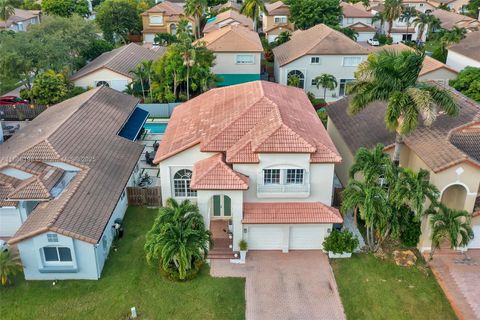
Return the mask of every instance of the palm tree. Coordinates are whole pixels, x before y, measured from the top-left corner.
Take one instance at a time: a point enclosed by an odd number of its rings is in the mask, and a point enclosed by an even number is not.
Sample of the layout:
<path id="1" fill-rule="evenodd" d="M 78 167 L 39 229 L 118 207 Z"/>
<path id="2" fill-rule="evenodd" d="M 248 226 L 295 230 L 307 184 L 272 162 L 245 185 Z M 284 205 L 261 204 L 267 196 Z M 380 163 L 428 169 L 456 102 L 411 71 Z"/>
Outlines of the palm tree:
<path id="1" fill-rule="evenodd" d="M 427 34 L 430 34 L 435 28 L 439 26 L 439 19 L 433 15 L 424 13 L 420 13 L 413 21 L 413 26 L 416 27 L 418 26 L 418 30 L 417 43 L 421 42 L 426 29 L 427 29 Z"/>
<path id="2" fill-rule="evenodd" d="M 299 88 L 301 84 L 301 82 L 300 78 L 296 75 L 290 75 L 289 77 L 288 75 L 287 84 L 288 86 L 295 87 Z"/>
<path id="3" fill-rule="evenodd" d="M 336 79 L 333 75 L 329 74 L 322 74 L 313 79 L 318 90 L 320 86 L 324 88 L 324 101 L 326 98 L 326 89 L 333 90 L 338 86 L 338 83 Z"/>
<path id="4" fill-rule="evenodd" d="M 385 16 L 385 20 L 389 23 L 387 34 L 389 38 L 391 36 L 391 32 L 393 25 L 393 21 L 394 21 L 400 17 L 402 13 L 403 6 L 402 0 L 385 0 L 383 12 Z"/>
<path id="5" fill-rule="evenodd" d="M 181 44 L 181 48 L 183 63 L 186 68 L 187 72 L 186 73 L 186 82 L 187 100 L 191 99 L 190 98 L 190 69 L 195 65 L 196 61 L 196 52 L 195 48 L 190 41 L 185 41 Z"/>
<path id="6" fill-rule="evenodd" d="M 348 89 L 352 96 L 349 107 L 349 112 L 356 115 L 374 101 L 385 101 L 387 105 L 384 119 L 388 129 L 396 132 L 395 147 L 393 158 L 395 165 L 399 164 L 401 147 L 405 136 L 412 132 L 417 126 L 421 115 L 424 125 L 431 125 L 436 118 L 439 108 L 449 115 L 454 116 L 458 114 L 458 108 L 449 92 L 434 85 L 418 81 L 418 77 L 423 65 L 424 54 L 418 52 L 410 51 L 396 52 L 384 50 L 374 54 L 370 54 L 367 60 L 360 64 L 355 74 L 356 80 L 352 82 Z"/>
<path id="7" fill-rule="evenodd" d="M 154 43 L 163 46 L 167 46 L 177 41 L 176 36 L 166 32 L 161 32 L 163 33 L 157 33 L 154 38 Z"/>
<path id="8" fill-rule="evenodd" d="M 134 81 L 138 83 L 140 83 L 142 92 L 143 101 L 145 101 L 145 90 L 144 83 L 146 76 L 145 71 L 142 64 L 138 64 L 134 69 L 130 71 L 134 76 Z"/>
<path id="9" fill-rule="evenodd" d="M 266 11 L 265 5 L 263 0 L 244 0 L 243 4 L 240 10 L 240 13 L 246 16 L 251 18 L 253 21 L 253 27 L 256 32 L 257 30 L 257 22 L 260 18 L 261 13 Z"/>
<path id="10" fill-rule="evenodd" d="M 200 27 L 201 22 L 201 18 L 207 9 L 208 7 L 208 1 L 206 0 L 186 0 L 185 7 L 184 5 L 186 15 L 195 17 L 195 21 L 197 28 L 197 29 L 195 36 L 198 40 L 201 36 L 201 25 Z"/>
<path id="11" fill-rule="evenodd" d="M 0 19 L 4 21 L 5 23 L 5 27 L 4 25 L 5 31 L 7 28 L 7 23 L 6 23 L 9 18 L 15 14 L 15 9 L 10 0 L 0 0 Z"/>
<path id="12" fill-rule="evenodd" d="M 409 7 L 404 7 L 400 16 L 400 18 L 404 21 L 406 21 L 407 29 L 406 31 L 408 36 L 409 33 L 409 28 L 411 24 L 411 19 L 417 16 L 417 12 L 415 8 L 413 7 L 411 7 L 407 6 Z"/>
<path id="13" fill-rule="evenodd" d="M 440 38 L 440 42 L 442 50 L 442 51 L 446 52 L 448 46 L 460 42 L 465 36 L 467 32 L 466 28 L 461 28 L 455 27 L 451 30 L 445 30 L 443 34 Z"/>
<path id="14" fill-rule="evenodd" d="M 380 23 L 380 27 L 379 29 L 382 34 L 384 33 L 384 26 L 386 19 L 384 12 L 377 12 L 372 18 L 372 23 L 379 21 Z"/>
<path id="15" fill-rule="evenodd" d="M 430 221 L 432 228 L 432 248 L 430 254 L 430 259 L 433 259 L 434 251 L 439 248 L 441 243 L 447 239 L 450 243 L 450 248 L 453 249 L 460 247 L 465 247 L 474 236 L 471 226 L 470 215 L 467 211 L 450 209 L 440 202 L 437 208 L 433 208 L 427 211 L 430 217 Z"/>
<path id="16" fill-rule="evenodd" d="M 12 255 L 9 250 L 8 251 L 0 252 L 0 280 L 2 285 L 5 286 L 10 283 L 10 276 L 13 276 L 22 270 L 22 266 L 19 257 L 16 255 Z"/>
<path id="17" fill-rule="evenodd" d="M 148 262 L 158 261 L 163 270 L 168 271 L 175 270 L 178 274 L 179 279 L 185 279 L 188 271 L 194 268 L 195 264 L 205 260 L 208 254 L 209 244 L 211 244 L 211 233 L 205 229 L 204 221 L 197 206 L 186 200 L 179 204 L 176 200 L 171 198 L 167 200 L 167 206 L 161 209 L 159 215 L 155 221 L 151 230 L 147 233 L 145 246 L 146 256 Z"/>
<path id="18" fill-rule="evenodd" d="M 141 65 L 148 84 L 148 90 L 150 98 L 150 103 L 152 103 L 153 99 L 153 95 L 151 87 L 152 83 L 153 69 L 153 60 L 145 60 L 147 61 L 142 61 Z"/>
<path id="19" fill-rule="evenodd" d="M 275 40 L 275 45 L 278 46 L 290 40 L 291 36 L 290 32 L 288 31 L 282 31 L 277 37 Z"/>
<path id="20" fill-rule="evenodd" d="M 403 168 L 400 175 L 400 188 L 405 190 L 402 195 L 406 200 L 410 209 L 414 212 L 417 218 L 420 218 L 425 212 L 425 204 L 428 199 L 430 204 L 430 208 L 436 206 L 438 202 L 439 191 L 430 181 L 430 175 L 429 171 L 422 169 L 417 173 L 407 168 Z"/>

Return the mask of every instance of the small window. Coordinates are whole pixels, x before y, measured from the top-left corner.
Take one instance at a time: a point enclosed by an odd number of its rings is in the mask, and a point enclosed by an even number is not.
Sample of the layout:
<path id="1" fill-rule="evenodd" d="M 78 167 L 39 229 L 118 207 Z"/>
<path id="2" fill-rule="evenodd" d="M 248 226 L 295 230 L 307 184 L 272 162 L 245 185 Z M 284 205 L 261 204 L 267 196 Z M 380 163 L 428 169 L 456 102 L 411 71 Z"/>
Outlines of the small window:
<path id="1" fill-rule="evenodd" d="M 347 87 L 348 83 L 354 81 L 354 79 L 341 79 L 339 85 L 339 96 L 343 96 L 346 95 Z"/>
<path id="2" fill-rule="evenodd" d="M 303 184 L 304 178 L 304 170 L 302 169 L 287 169 L 286 183 L 289 184 Z"/>
<path id="3" fill-rule="evenodd" d="M 277 24 L 286 24 L 288 20 L 287 21 L 287 16 L 275 16 L 274 19 L 274 23 Z"/>
<path id="4" fill-rule="evenodd" d="M 316 86 L 316 82 L 315 79 L 312 79 L 311 81 L 311 85 L 314 86 Z"/>
<path id="5" fill-rule="evenodd" d="M 344 57 L 343 60 L 343 66 L 350 67 L 354 67 L 358 66 L 361 62 L 362 58 L 360 57 Z"/>
<path id="6" fill-rule="evenodd" d="M 238 54 L 240 55 L 236 55 L 236 64 L 253 64 L 255 63 L 254 56 L 255 55 L 243 54 Z"/>
<path id="7" fill-rule="evenodd" d="M 149 19 L 149 23 L 152 25 L 163 25 L 163 16 L 150 16 Z"/>
<path id="8" fill-rule="evenodd" d="M 70 262 L 72 261 L 72 257 L 70 248 L 66 247 L 44 247 L 43 249 L 44 257 L 46 262 Z"/>
<path id="9" fill-rule="evenodd" d="M 264 184 L 280 184 L 280 169 L 264 169 Z"/>
<path id="10" fill-rule="evenodd" d="M 58 235 L 56 234 L 47 234 L 47 241 L 50 242 L 58 242 Z"/>
<path id="11" fill-rule="evenodd" d="M 24 31 L 24 27 L 23 22 L 19 22 L 17 23 L 18 29 L 18 31 Z"/>
<path id="12" fill-rule="evenodd" d="M 102 86 L 109 87 L 109 83 L 106 81 L 100 80 L 102 81 L 97 81 L 96 83 L 96 87 L 100 87 Z"/>
<path id="13" fill-rule="evenodd" d="M 311 57 L 311 64 L 320 64 L 320 57 Z"/>

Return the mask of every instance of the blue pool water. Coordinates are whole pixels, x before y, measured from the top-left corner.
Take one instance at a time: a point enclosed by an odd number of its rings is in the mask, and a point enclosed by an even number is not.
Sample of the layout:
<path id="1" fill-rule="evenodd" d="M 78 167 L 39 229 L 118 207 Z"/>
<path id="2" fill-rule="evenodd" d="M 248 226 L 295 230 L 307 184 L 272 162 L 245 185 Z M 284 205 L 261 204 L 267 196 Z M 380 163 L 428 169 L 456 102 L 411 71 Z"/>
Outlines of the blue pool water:
<path id="1" fill-rule="evenodd" d="M 162 134 L 165 132 L 167 125 L 167 123 L 148 123 L 148 122 L 144 124 L 144 128 L 152 133 L 158 134 Z"/>

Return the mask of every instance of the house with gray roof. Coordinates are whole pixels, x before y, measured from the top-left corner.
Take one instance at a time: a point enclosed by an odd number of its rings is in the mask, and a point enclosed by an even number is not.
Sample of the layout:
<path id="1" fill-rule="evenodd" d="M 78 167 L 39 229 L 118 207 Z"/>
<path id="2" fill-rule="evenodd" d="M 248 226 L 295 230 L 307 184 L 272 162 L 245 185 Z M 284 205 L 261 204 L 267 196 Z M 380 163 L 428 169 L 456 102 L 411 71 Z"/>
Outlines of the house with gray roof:
<path id="1" fill-rule="evenodd" d="M 15 8 L 13 14 L 5 21 L 0 20 L 0 29 L 13 30 L 11 31 L 18 32 L 27 31 L 30 26 L 40 23 L 41 14 L 41 10 L 26 10 Z"/>
<path id="2" fill-rule="evenodd" d="M 127 207 L 126 187 L 135 185 L 138 179 L 137 163 L 143 151 L 143 145 L 135 141 L 148 115 L 147 111 L 137 108 L 138 99 L 106 87 L 99 87 L 50 107 L 0 146 L 0 236 L 8 238 L 9 245 L 18 245 L 26 280 L 81 279 L 96 279 L 100 278 L 105 261 Z"/>
<path id="3" fill-rule="evenodd" d="M 472 67 L 480 68 L 480 30 L 479 31 L 467 33 L 466 37 L 458 43 L 454 44 L 448 48 L 448 54 L 446 64 L 456 70 L 460 71 L 469 66 Z"/>

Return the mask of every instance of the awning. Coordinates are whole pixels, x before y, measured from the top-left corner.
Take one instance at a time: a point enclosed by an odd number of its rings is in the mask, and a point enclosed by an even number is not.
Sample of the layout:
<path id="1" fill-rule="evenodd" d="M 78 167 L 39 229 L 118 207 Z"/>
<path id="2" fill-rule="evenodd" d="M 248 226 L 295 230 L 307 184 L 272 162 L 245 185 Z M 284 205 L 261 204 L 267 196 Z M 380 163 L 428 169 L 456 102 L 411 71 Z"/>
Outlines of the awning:
<path id="1" fill-rule="evenodd" d="M 120 129 L 119 136 L 120 136 L 132 141 L 135 141 L 137 137 L 145 123 L 148 117 L 149 112 L 138 107 L 132 112 L 132 113 L 127 121 L 121 130 Z"/>

